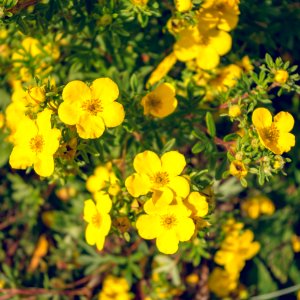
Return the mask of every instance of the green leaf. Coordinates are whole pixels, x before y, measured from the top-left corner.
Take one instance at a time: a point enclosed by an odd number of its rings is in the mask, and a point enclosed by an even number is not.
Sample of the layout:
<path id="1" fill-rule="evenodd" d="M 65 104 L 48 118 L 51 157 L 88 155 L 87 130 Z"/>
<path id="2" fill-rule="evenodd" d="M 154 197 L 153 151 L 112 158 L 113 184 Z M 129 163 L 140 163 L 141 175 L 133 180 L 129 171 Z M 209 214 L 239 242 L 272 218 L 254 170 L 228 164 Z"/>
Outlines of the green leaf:
<path id="1" fill-rule="evenodd" d="M 215 137 L 216 133 L 216 129 L 214 120 L 212 114 L 209 112 L 207 112 L 205 117 L 207 129 L 208 129 L 208 133 L 213 137 Z"/>
<path id="2" fill-rule="evenodd" d="M 201 152 L 205 149 L 206 145 L 201 141 L 198 142 L 193 146 L 191 150 L 193 154 L 197 154 Z"/>

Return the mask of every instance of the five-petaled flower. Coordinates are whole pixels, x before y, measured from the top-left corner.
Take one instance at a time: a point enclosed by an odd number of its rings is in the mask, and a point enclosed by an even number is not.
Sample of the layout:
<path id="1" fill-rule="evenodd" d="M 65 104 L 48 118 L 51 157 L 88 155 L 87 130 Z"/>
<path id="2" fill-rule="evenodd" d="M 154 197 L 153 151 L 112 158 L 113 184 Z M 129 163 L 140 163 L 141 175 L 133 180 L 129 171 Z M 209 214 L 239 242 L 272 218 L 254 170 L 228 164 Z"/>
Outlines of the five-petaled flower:
<path id="1" fill-rule="evenodd" d="M 102 193 L 101 198 L 99 195 L 95 205 L 93 200 L 89 199 L 84 202 L 84 220 L 88 223 L 85 234 L 86 240 L 89 245 L 96 245 L 98 250 L 102 250 L 104 246 L 105 238 L 108 234 L 110 230 L 111 226 L 111 218 L 109 214 L 112 206 L 112 202 L 108 194 Z"/>
<path id="2" fill-rule="evenodd" d="M 20 123 L 16 132 L 14 135 L 14 147 L 9 160 L 11 167 L 17 169 L 25 169 L 33 165 L 35 171 L 38 175 L 46 177 L 51 175 L 54 170 L 54 161 L 53 156 L 59 146 L 60 130 L 55 128 L 51 128 L 51 111 L 45 109 L 43 112 L 39 113 L 36 120 L 33 120 L 28 117 L 24 118 Z"/>
<path id="3" fill-rule="evenodd" d="M 106 127 L 116 127 L 122 123 L 125 115 L 123 106 L 119 103 L 115 101 L 119 95 L 119 90 L 117 84 L 108 78 L 99 78 L 93 81 L 92 85 L 89 88 L 84 82 L 77 80 L 69 82 L 64 88 L 62 93 L 63 103 L 59 106 L 58 115 L 62 122 L 68 125 L 76 125 L 77 131 L 80 137 L 84 139 L 92 139 L 100 137 L 103 133 Z"/>
<path id="4" fill-rule="evenodd" d="M 193 234 L 195 229 L 194 221 L 189 217 L 191 213 L 183 204 L 173 205 L 166 205 L 156 209 L 152 201 L 149 200 L 145 203 L 144 208 L 146 214 L 141 215 L 137 220 L 136 225 L 140 236 L 145 239 L 156 239 L 156 244 L 159 251 L 166 254 L 174 254 L 178 249 L 179 241 L 189 241 Z"/>
<path id="5" fill-rule="evenodd" d="M 274 153 L 280 155 L 284 152 L 290 151 L 291 147 L 295 146 L 295 136 L 289 132 L 293 129 L 294 123 L 294 118 L 290 113 L 282 111 L 275 115 L 273 122 L 272 120 L 272 116 L 269 110 L 265 108 L 256 108 L 252 115 L 252 121 L 255 128 L 259 136 L 261 143 L 268 149 Z"/>
<path id="6" fill-rule="evenodd" d="M 144 195 L 151 191 L 154 192 L 153 197 L 154 204 L 158 201 L 165 203 L 171 203 L 174 197 L 174 193 L 178 196 L 184 198 L 188 196 L 190 188 L 188 180 L 182 176 L 179 176 L 182 172 L 186 164 L 184 156 L 176 151 L 165 152 L 160 159 L 157 154 L 151 151 L 144 151 L 136 156 L 133 163 L 136 173 L 128 177 L 125 182 L 126 187 L 128 191 L 132 196 L 137 197 Z"/>

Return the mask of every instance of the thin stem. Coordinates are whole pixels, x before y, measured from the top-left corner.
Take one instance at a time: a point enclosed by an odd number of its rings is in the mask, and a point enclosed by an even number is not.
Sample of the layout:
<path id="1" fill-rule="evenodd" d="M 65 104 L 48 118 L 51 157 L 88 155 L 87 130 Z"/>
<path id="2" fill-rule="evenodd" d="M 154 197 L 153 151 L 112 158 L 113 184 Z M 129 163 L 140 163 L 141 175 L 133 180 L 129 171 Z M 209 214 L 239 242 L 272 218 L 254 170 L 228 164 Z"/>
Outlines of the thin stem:
<path id="1" fill-rule="evenodd" d="M 252 297 L 251 296 L 250 300 L 263 300 L 274 299 L 280 296 L 286 295 L 297 291 L 300 290 L 300 284 L 298 284 L 291 287 L 280 290 L 266 294 Z"/>

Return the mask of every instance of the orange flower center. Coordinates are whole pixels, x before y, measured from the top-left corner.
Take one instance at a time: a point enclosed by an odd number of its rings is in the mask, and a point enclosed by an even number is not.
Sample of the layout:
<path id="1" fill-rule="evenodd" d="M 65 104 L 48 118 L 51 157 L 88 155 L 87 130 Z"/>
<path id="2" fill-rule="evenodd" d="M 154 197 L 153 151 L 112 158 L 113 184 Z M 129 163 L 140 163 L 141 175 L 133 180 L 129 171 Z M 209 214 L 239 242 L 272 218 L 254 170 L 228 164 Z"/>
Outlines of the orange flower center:
<path id="1" fill-rule="evenodd" d="M 88 100 L 82 103 L 82 109 L 92 115 L 96 116 L 98 113 L 103 111 L 103 109 L 101 101 L 98 99 L 90 99 L 92 100 Z"/>
<path id="2" fill-rule="evenodd" d="M 176 226 L 178 222 L 177 217 L 172 214 L 167 214 L 162 216 L 161 217 L 161 224 L 165 229 L 169 230 Z"/>
<path id="3" fill-rule="evenodd" d="M 44 144 L 45 144 L 44 139 L 42 136 L 43 135 L 36 135 L 35 137 L 31 139 L 29 143 L 30 143 L 30 147 L 33 152 L 38 153 L 42 152 Z"/>
<path id="4" fill-rule="evenodd" d="M 271 127 L 265 129 L 264 136 L 265 134 L 265 139 L 269 141 L 271 143 L 276 143 L 279 137 L 279 131 L 276 127 L 274 123 L 270 126 Z"/>
<path id="5" fill-rule="evenodd" d="M 162 104 L 162 103 L 161 99 L 154 95 L 150 95 L 152 94 L 148 95 L 148 98 L 146 104 L 150 110 L 157 110 L 161 108 Z"/>
<path id="6" fill-rule="evenodd" d="M 169 183 L 169 176 L 167 172 L 158 172 L 153 176 L 151 178 L 152 183 L 158 186 L 159 187 L 165 186 L 165 185 Z"/>
<path id="7" fill-rule="evenodd" d="M 101 226 L 101 217 L 99 213 L 98 212 L 92 216 L 92 222 L 91 220 L 92 225 L 98 228 Z"/>

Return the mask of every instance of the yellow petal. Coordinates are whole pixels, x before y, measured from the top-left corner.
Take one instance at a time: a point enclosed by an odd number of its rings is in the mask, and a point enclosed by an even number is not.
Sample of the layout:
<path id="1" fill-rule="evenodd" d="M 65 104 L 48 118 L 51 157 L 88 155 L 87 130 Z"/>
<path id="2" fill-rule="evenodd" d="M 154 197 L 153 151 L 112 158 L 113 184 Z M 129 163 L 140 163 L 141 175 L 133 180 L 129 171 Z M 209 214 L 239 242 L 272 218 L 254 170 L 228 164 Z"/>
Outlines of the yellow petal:
<path id="1" fill-rule="evenodd" d="M 105 241 L 105 236 L 101 235 L 99 235 L 97 236 L 96 245 L 97 249 L 100 251 L 103 249 Z"/>
<path id="2" fill-rule="evenodd" d="M 115 127 L 119 125 L 123 122 L 125 115 L 123 105 L 117 102 L 113 102 L 104 106 L 103 110 L 100 115 L 101 115 L 103 119 L 106 126 L 107 127 Z"/>
<path id="3" fill-rule="evenodd" d="M 89 245 L 95 245 L 96 241 L 99 237 L 98 235 L 98 231 L 96 227 L 91 224 L 88 224 L 86 228 L 85 235 L 86 240 Z"/>
<path id="4" fill-rule="evenodd" d="M 126 178 L 125 185 L 129 193 L 134 197 L 139 197 L 140 195 L 144 195 L 148 193 L 150 190 L 151 184 L 148 176 L 147 176 L 143 174 L 138 174 L 136 173 Z"/>
<path id="5" fill-rule="evenodd" d="M 154 190 L 152 197 L 153 204 L 157 207 L 160 207 L 169 204 L 173 201 L 174 197 L 174 195 L 173 191 L 169 188 L 163 188 L 159 190 Z M 146 209 L 145 210 L 147 213 Z"/>
<path id="6" fill-rule="evenodd" d="M 206 197 L 202 195 L 198 192 L 192 192 L 190 194 L 185 202 L 185 204 L 188 208 L 192 210 L 193 214 L 198 217 L 202 217 L 206 215 L 208 212 L 208 204 L 206 200 Z"/>
<path id="7" fill-rule="evenodd" d="M 93 215 L 96 213 L 96 206 L 94 202 L 90 199 L 84 201 L 84 208 L 83 217 L 86 222 L 91 222 L 92 220 Z"/>
<path id="8" fill-rule="evenodd" d="M 76 102 L 83 103 L 84 101 L 92 99 L 92 96 L 90 88 L 83 82 L 78 80 L 75 80 L 70 82 L 64 87 L 62 95 L 63 100 L 69 104 L 75 104 Z"/>
<path id="9" fill-rule="evenodd" d="M 176 231 L 179 241 L 188 241 L 193 236 L 195 229 L 195 225 L 192 219 L 190 218 L 180 218 L 179 217 L 178 224 L 176 227 Z"/>
<path id="10" fill-rule="evenodd" d="M 51 116 L 52 112 L 50 110 L 46 109 L 45 110 L 38 114 L 36 122 L 39 129 L 39 133 L 41 134 L 43 132 L 49 132 L 51 129 Z"/>
<path id="11" fill-rule="evenodd" d="M 104 236 L 108 235 L 109 232 L 111 227 L 111 219 L 110 215 L 105 213 L 103 215 L 101 212 L 101 227 L 99 229 L 100 234 Z"/>
<path id="12" fill-rule="evenodd" d="M 44 135 L 44 142 L 43 153 L 50 155 L 52 155 L 56 152 L 59 147 L 59 140 L 61 136 L 61 133 L 59 129 L 55 128 L 49 131 L 45 137 Z"/>
<path id="13" fill-rule="evenodd" d="M 157 247 L 159 251 L 165 254 L 173 254 L 177 252 L 178 248 L 178 242 L 179 244 L 178 238 L 174 230 L 167 230 L 169 231 L 165 231 L 157 237 L 156 242 Z"/>
<path id="14" fill-rule="evenodd" d="M 220 56 L 222 56 L 228 53 L 230 50 L 232 46 L 232 39 L 230 34 L 224 31 L 218 30 L 212 30 L 210 33 L 210 44 L 216 51 Z"/>
<path id="15" fill-rule="evenodd" d="M 91 86 L 92 93 L 93 99 L 100 99 L 103 105 L 104 106 L 114 101 L 118 98 L 119 94 L 119 90 L 117 84 L 109 78 L 99 78 L 95 80 L 94 80 Z"/>
<path id="16" fill-rule="evenodd" d="M 220 21 L 218 25 L 218 28 L 221 30 L 228 31 L 226 32 L 230 31 L 235 28 L 238 22 L 238 15 L 235 13 L 231 13 L 228 11 L 224 14 L 223 15 L 221 19 L 220 17 Z"/>
<path id="17" fill-rule="evenodd" d="M 160 159 L 156 153 L 147 150 L 141 153 L 137 154 L 134 160 L 133 166 L 137 173 L 151 175 L 161 170 L 161 163 Z"/>
<path id="18" fill-rule="evenodd" d="M 295 146 L 295 137 L 293 134 L 289 133 L 281 132 L 279 136 L 278 143 L 278 145 L 277 145 L 280 150 L 280 153 L 275 153 L 277 154 L 281 154 L 284 152 L 288 152 L 292 149 L 290 148 Z"/>
<path id="19" fill-rule="evenodd" d="M 24 147 L 19 146 L 15 146 L 13 149 L 9 159 L 10 166 L 15 169 L 25 169 L 28 167 L 32 166 L 33 163 L 35 159 L 35 156 L 33 152 L 24 150 Z"/>
<path id="20" fill-rule="evenodd" d="M 140 215 L 136 222 L 136 227 L 140 236 L 145 239 L 153 239 L 157 237 L 160 232 L 160 228 L 159 223 L 160 220 L 158 216 L 154 215 Z"/>
<path id="21" fill-rule="evenodd" d="M 52 155 L 38 155 L 38 157 L 35 163 L 34 164 L 34 169 L 37 174 L 43 177 L 47 177 L 51 175 L 54 171 L 54 160 Z"/>
<path id="22" fill-rule="evenodd" d="M 94 193 L 102 189 L 106 186 L 106 182 L 97 176 L 93 175 L 92 175 L 87 179 L 86 183 L 86 187 L 89 192 Z"/>
<path id="23" fill-rule="evenodd" d="M 168 188 L 169 186 L 176 194 L 178 196 L 182 198 L 186 198 L 188 195 L 190 191 L 190 186 L 188 180 L 181 176 L 175 176 L 177 177 L 173 177 L 168 184 Z"/>
<path id="24" fill-rule="evenodd" d="M 294 126 L 294 120 L 293 116 L 290 113 L 282 111 L 277 114 L 276 114 L 274 118 L 274 122 L 276 123 L 276 127 L 281 131 L 288 132 L 292 130 Z"/>
<path id="25" fill-rule="evenodd" d="M 181 174 L 186 165 L 186 161 L 184 155 L 183 155 L 177 151 L 170 151 L 162 155 L 161 160 L 162 165 L 162 169 L 172 176 L 176 176 Z"/>
<path id="26" fill-rule="evenodd" d="M 103 133 L 105 129 L 105 126 L 103 120 L 100 116 L 95 116 L 88 114 L 82 114 L 77 124 L 76 125 L 77 131 L 79 136 L 84 139 L 92 139 L 99 138 Z"/>
<path id="27" fill-rule="evenodd" d="M 111 210 L 112 206 L 112 201 L 110 197 L 107 193 L 103 192 L 98 192 L 96 198 L 95 196 L 97 210 L 101 212 L 102 213 L 107 213 Z"/>
<path id="28" fill-rule="evenodd" d="M 252 122 L 256 129 L 262 129 L 270 127 L 272 124 L 272 116 L 269 110 L 265 108 L 257 108 L 253 111 L 252 118 Z"/>
<path id="29" fill-rule="evenodd" d="M 20 123 L 15 134 L 14 135 L 15 144 L 18 145 L 23 145 L 24 147 L 28 147 L 26 146 L 29 145 L 29 141 L 38 134 L 38 129 L 34 121 L 33 121 L 27 117 L 20 122 Z"/>
<path id="30" fill-rule="evenodd" d="M 209 70 L 213 69 L 219 64 L 220 60 L 219 54 L 217 52 L 213 47 L 209 47 L 205 46 L 206 47 L 201 47 L 201 48 L 198 53 L 197 60 L 197 65 L 201 68 L 205 70 Z"/>
<path id="31" fill-rule="evenodd" d="M 59 106 L 58 111 L 58 115 L 61 121 L 66 124 L 69 125 L 74 125 L 78 123 L 80 116 L 80 102 L 73 102 L 75 103 L 68 102 L 64 102 Z"/>

